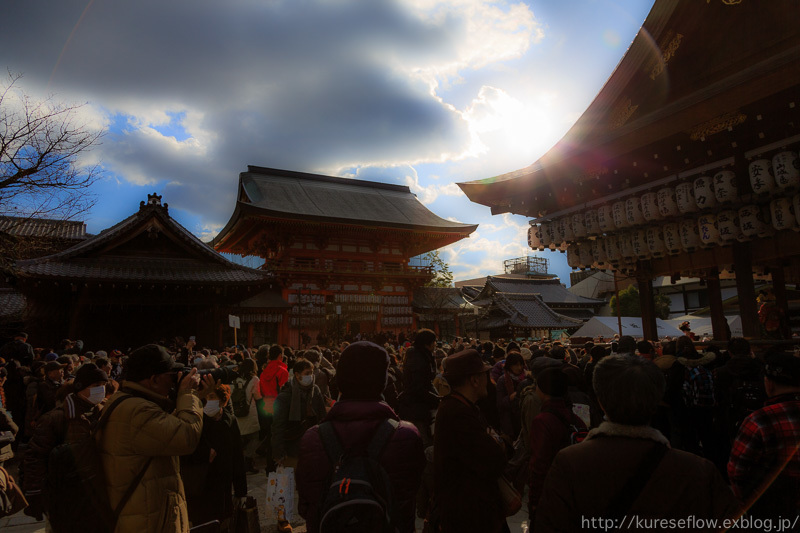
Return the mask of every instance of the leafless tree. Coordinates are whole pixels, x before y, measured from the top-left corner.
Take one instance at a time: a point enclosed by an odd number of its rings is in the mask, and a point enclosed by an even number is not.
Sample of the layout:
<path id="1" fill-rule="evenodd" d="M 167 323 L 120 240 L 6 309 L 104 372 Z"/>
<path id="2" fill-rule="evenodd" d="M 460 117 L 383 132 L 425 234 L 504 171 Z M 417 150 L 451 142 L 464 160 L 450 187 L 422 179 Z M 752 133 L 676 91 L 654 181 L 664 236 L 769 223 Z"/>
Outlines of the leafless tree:
<path id="1" fill-rule="evenodd" d="M 87 210 L 94 204 L 95 198 L 88 190 L 99 176 L 99 166 L 82 166 L 80 158 L 99 142 L 103 132 L 94 130 L 81 120 L 79 113 L 83 105 L 65 104 L 54 101 L 52 96 L 40 101 L 31 98 L 19 88 L 20 75 L 9 72 L 7 81 L 0 89 L 0 215 L 28 218 L 37 217 L 66 220 Z"/>

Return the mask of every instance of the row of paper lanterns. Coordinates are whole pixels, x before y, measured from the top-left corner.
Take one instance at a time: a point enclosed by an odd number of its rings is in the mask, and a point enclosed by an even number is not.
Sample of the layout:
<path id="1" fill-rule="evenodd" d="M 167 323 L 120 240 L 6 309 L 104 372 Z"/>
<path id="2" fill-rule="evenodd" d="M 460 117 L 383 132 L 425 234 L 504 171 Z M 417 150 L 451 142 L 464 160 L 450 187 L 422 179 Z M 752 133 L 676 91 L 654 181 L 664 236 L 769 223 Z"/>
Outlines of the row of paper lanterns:
<path id="1" fill-rule="evenodd" d="M 771 236 L 778 230 L 789 230 L 800 231 L 800 194 L 796 194 L 793 199 L 777 198 L 771 201 L 769 205 L 746 205 L 737 210 L 724 210 L 718 213 L 701 214 L 698 218 L 689 218 L 660 225 L 644 225 L 638 228 L 607 235 L 601 238 L 581 241 L 571 245 L 561 244 L 557 249 L 567 252 L 568 265 L 573 268 L 586 268 L 608 264 L 615 266 L 620 264 L 694 251 L 698 249 L 747 241 L 754 238 Z M 530 227 L 529 232 L 529 243 L 532 248 L 543 250 L 542 241 L 538 240 L 536 227 Z"/>
<path id="2" fill-rule="evenodd" d="M 639 197 L 632 197 L 542 224 L 539 239 L 544 245 L 535 247 L 556 249 L 563 242 L 569 243 L 606 233 L 639 226 L 648 223 L 653 223 L 714 208 L 722 208 L 736 201 L 739 197 L 735 173 L 724 169 L 713 176 L 702 176 L 691 182 L 685 182 L 673 187 L 664 187 L 654 192 L 648 192 Z M 796 151 L 782 151 L 771 159 L 754 160 L 749 167 L 751 187 L 758 197 L 775 196 L 800 190 L 800 160 Z"/>

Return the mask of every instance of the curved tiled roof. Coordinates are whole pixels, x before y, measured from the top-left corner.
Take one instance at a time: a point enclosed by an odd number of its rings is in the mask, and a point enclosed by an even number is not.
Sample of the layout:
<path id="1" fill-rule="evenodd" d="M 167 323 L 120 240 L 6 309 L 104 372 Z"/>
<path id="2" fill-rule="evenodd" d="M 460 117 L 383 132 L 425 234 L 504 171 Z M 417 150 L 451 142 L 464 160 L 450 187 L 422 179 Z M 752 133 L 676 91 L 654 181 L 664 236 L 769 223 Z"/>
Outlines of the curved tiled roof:
<path id="1" fill-rule="evenodd" d="M 547 305 L 571 304 L 569 305 L 598 306 L 605 305 L 606 301 L 597 299 L 587 298 L 573 294 L 556 279 L 549 280 L 545 279 L 512 279 L 500 277 L 488 276 L 484 288 L 476 298 L 481 299 L 487 298 L 490 294 L 499 292 L 504 293 L 529 294 L 538 294 Z"/>
<path id="2" fill-rule="evenodd" d="M 495 293 L 494 304 L 509 316 L 509 325 L 521 327 L 557 329 L 562 328 L 576 328 L 582 325 L 583 321 L 565 316 L 550 309 L 538 295 L 527 293 L 522 294 L 516 293 Z"/>
<path id="3" fill-rule="evenodd" d="M 58 220 L 52 219 L 0 216 L 0 232 L 4 232 L 19 237 L 37 237 L 53 239 L 78 240 L 85 239 L 90 236 L 86 233 L 86 224 L 81 221 Z"/>
<path id="4" fill-rule="evenodd" d="M 24 277 L 40 277 L 58 279 L 106 281 L 225 284 L 254 283 L 266 281 L 266 273 L 234 264 L 209 247 L 168 215 L 167 206 L 158 204 L 147 205 L 143 202 L 138 212 L 100 233 L 62 252 L 39 258 L 16 262 L 17 273 Z M 114 246 L 153 228 L 168 234 L 189 251 L 182 257 L 162 257 L 145 253 L 137 255 L 113 255 Z"/>

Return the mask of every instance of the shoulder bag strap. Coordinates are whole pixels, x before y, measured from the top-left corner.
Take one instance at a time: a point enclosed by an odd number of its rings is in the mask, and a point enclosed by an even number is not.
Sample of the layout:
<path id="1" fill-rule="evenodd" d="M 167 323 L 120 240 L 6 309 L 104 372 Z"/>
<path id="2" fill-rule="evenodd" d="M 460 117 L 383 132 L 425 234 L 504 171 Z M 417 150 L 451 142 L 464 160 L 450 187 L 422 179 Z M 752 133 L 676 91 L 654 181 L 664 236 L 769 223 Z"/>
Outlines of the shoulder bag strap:
<path id="1" fill-rule="evenodd" d="M 124 494 L 122 498 L 114 510 L 112 520 L 111 529 L 114 530 L 120 514 L 140 483 L 144 476 L 152 461 L 153 457 L 151 455 L 147 460 L 144 466 L 131 483 Z M 116 407 L 126 400 L 134 396 L 126 394 L 103 410 L 101 416 L 94 429 L 93 434 L 97 432 L 104 427 Z"/>
<path id="2" fill-rule="evenodd" d="M 636 502 L 642 491 L 647 485 L 653 473 L 661 462 L 668 449 L 666 445 L 659 443 L 655 443 L 653 447 L 646 453 L 639 465 L 637 470 L 610 502 L 604 515 L 610 518 L 619 519 L 626 515 L 635 502 Z"/>
<path id="3" fill-rule="evenodd" d="M 369 457 L 377 461 L 382 454 L 384 449 L 396 431 L 399 425 L 398 421 L 390 418 L 383 421 L 378 427 L 370 441 L 367 449 Z"/>
<path id="4" fill-rule="evenodd" d="M 318 432 L 331 467 L 334 468 L 339 461 L 343 452 L 341 444 L 331 422 L 327 421 L 318 425 Z"/>

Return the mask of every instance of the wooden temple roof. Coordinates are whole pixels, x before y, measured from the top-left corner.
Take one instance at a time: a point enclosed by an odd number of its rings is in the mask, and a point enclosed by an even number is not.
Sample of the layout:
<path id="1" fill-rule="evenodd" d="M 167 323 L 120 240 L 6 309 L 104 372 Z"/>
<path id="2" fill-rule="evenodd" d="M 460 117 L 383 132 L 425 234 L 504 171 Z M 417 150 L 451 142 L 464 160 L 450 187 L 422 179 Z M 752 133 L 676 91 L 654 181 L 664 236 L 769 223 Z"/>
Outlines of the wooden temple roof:
<path id="1" fill-rule="evenodd" d="M 582 320 L 574 319 L 554 311 L 537 295 L 528 293 L 519 294 L 517 293 L 499 292 L 494 295 L 489 317 L 480 322 L 480 327 L 488 329 L 507 326 L 537 329 L 562 329 L 577 328 L 584 324 Z"/>
<path id="2" fill-rule="evenodd" d="M 233 252 L 238 250 L 238 243 L 255 238 L 259 230 L 247 222 L 259 219 L 299 222 L 323 223 L 359 227 L 406 230 L 440 235 L 443 242 L 433 249 L 470 235 L 478 226 L 454 222 L 441 218 L 426 208 L 406 186 L 252 166 L 248 166 L 248 171 L 240 174 L 238 198 L 234 212 L 226 226 L 212 242 L 215 248 Z"/>
<path id="3" fill-rule="evenodd" d="M 491 207 L 493 213 L 511 212 L 539 218 L 654 182 L 660 178 L 716 163 L 735 152 L 796 136 L 799 105 L 797 85 L 800 78 L 800 26 L 796 22 L 797 4 L 793 0 L 745 1 L 737 3 L 721 0 L 657 0 L 626 54 L 598 95 L 562 140 L 531 166 L 501 176 L 458 184 L 472 201 Z"/>
<path id="4" fill-rule="evenodd" d="M 539 279 L 510 279 L 501 277 L 489 276 L 481 292 L 472 301 L 477 304 L 490 301 L 497 293 L 507 293 L 514 294 L 516 300 L 520 300 L 523 295 L 527 295 L 533 299 L 540 300 L 549 306 L 592 307 L 599 307 L 606 304 L 604 300 L 588 298 L 574 294 L 562 285 L 558 279 L 547 280 Z"/>
<path id="5" fill-rule="evenodd" d="M 141 202 L 139 211 L 115 225 L 61 252 L 44 257 L 16 262 L 15 273 L 19 278 L 73 281 L 160 283 L 200 285 L 252 285 L 269 281 L 267 273 L 234 264 L 223 257 L 170 217 L 167 204 L 161 204 L 159 196 L 151 195 L 147 203 Z"/>
<path id="6" fill-rule="evenodd" d="M 16 237 L 34 237 L 71 240 L 79 241 L 84 240 L 90 236 L 86 231 L 86 224 L 81 221 L 76 221 L 6 216 L 0 216 L 0 232 L 7 233 Z"/>

